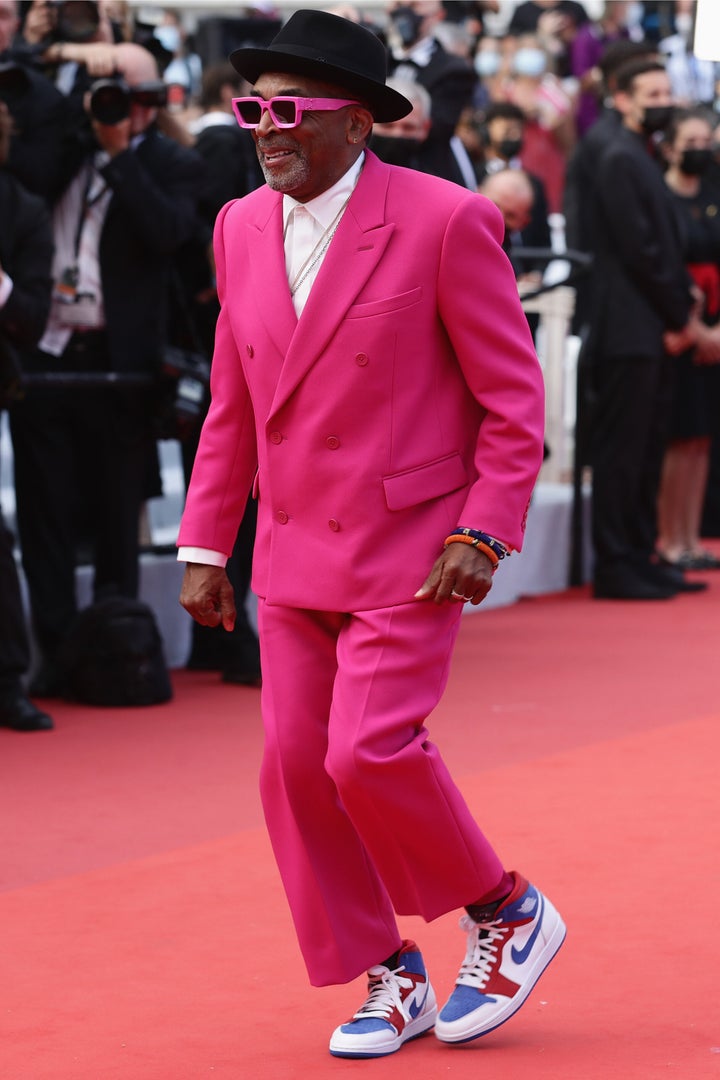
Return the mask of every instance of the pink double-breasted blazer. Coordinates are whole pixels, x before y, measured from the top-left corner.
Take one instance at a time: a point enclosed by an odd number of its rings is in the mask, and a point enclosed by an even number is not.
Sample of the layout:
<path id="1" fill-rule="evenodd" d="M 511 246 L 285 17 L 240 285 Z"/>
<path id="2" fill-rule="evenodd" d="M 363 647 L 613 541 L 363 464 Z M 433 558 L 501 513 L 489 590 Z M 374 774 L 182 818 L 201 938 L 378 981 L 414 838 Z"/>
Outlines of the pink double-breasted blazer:
<path id="1" fill-rule="evenodd" d="M 409 602 L 441 552 L 444 538 L 458 525 L 480 529 L 520 549 L 529 498 L 542 460 L 544 420 L 543 379 L 509 263 L 500 246 L 504 228 L 498 210 L 484 197 L 432 176 L 384 165 L 370 153 L 299 320 L 294 312 L 286 276 L 282 231 L 282 195 L 264 187 L 224 207 L 216 222 L 215 249 L 220 310 L 211 378 L 212 401 L 201 437 L 177 543 L 230 553 L 251 486 L 259 500 L 253 576 L 253 590 L 270 603 L 338 611 L 365 610 Z"/>

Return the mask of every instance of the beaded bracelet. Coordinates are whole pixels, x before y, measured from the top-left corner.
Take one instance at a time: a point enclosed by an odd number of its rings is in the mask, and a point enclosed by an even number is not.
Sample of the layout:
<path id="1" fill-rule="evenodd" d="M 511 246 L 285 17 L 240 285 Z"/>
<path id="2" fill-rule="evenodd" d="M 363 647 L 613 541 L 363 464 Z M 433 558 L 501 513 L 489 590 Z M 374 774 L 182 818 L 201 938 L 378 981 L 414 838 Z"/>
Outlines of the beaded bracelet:
<path id="1" fill-rule="evenodd" d="M 469 536 L 488 546 L 495 554 L 500 561 L 511 553 L 505 545 L 488 534 L 465 527 L 459 527 L 454 531 L 453 535 L 464 535 Z"/>
<path id="2" fill-rule="evenodd" d="M 497 570 L 500 560 L 506 557 L 509 553 L 503 544 L 486 534 L 467 528 L 459 528 L 456 532 L 447 537 L 444 543 L 445 547 L 454 542 L 460 542 L 469 544 L 485 554 L 491 562 L 493 573 Z"/>

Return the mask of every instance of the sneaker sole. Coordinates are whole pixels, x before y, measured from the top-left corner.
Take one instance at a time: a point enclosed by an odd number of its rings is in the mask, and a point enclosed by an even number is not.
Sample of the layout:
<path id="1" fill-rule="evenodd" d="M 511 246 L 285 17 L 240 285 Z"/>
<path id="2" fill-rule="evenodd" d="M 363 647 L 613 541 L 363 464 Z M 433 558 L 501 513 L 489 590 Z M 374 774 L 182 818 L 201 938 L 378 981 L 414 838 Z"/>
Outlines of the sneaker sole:
<path id="1" fill-rule="evenodd" d="M 371 1048 L 367 1047 L 367 1036 L 356 1035 L 357 1047 L 349 1046 L 342 1048 L 334 1046 L 332 1039 L 329 1048 L 330 1054 L 337 1057 L 352 1058 L 370 1058 L 386 1056 L 396 1052 L 405 1043 L 421 1037 L 430 1031 L 435 1024 L 438 1011 L 436 1004 L 430 1011 L 407 1024 L 401 1036 L 392 1039 L 383 1044 L 377 1045 Z M 354 1041 L 352 1037 L 344 1036 L 350 1042 Z M 365 1041 L 366 1049 L 362 1048 Z"/>
<path id="2" fill-rule="evenodd" d="M 545 898 L 545 916 L 554 917 L 555 925 L 545 946 L 534 962 L 529 975 L 514 997 L 508 1001 L 506 1005 L 490 1019 L 461 1029 L 462 1020 L 454 1021 L 444 1025 L 441 1019 L 437 1021 L 435 1035 L 441 1042 L 457 1044 L 472 1041 L 494 1031 L 512 1017 L 522 1006 L 543 973 L 561 947 L 566 937 L 566 926 L 555 909 Z M 470 1019 L 472 1012 L 466 1019 Z"/>

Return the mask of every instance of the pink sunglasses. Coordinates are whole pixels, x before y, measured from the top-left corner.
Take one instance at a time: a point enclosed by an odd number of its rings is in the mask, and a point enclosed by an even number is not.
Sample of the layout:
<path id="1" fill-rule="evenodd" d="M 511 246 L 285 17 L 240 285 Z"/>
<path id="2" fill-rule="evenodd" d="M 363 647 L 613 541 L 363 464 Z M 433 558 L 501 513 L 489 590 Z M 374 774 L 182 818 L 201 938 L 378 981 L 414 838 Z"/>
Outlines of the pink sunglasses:
<path id="1" fill-rule="evenodd" d="M 292 128 L 299 125 L 304 111 L 314 111 L 318 110 L 335 111 L 350 105 L 360 105 L 356 100 L 328 98 L 312 98 L 279 96 L 266 100 L 256 97 L 241 97 L 232 99 L 232 105 L 237 121 L 241 127 L 253 129 L 258 127 L 265 111 L 269 112 L 273 124 L 279 128 Z"/>

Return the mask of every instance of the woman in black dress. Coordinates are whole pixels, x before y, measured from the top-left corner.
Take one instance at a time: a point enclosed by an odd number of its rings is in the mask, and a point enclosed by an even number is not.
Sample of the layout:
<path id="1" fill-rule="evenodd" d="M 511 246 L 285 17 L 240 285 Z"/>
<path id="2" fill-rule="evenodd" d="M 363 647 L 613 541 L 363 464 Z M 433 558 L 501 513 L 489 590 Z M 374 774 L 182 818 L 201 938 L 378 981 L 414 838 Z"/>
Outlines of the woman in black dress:
<path id="1" fill-rule="evenodd" d="M 668 165 L 665 177 L 678 217 L 678 225 L 683 239 L 687 266 L 700 296 L 697 327 L 697 345 L 680 355 L 667 358 L 675 367 L 675 382 L 669 443 L 664 460 L 659 499 L 659 552 L 664 559 L 687 569 L 712 569 L 720 567 L 720 559 L 703 548 L 699 537 L 708 476 L 711 443 L 720 433 L 720 190 L 712 186 L 704 175 L 712 162 L 713 125 L 706 110 L 699 109 L 678 110 L 669 126 L 663 148 Z"/>

